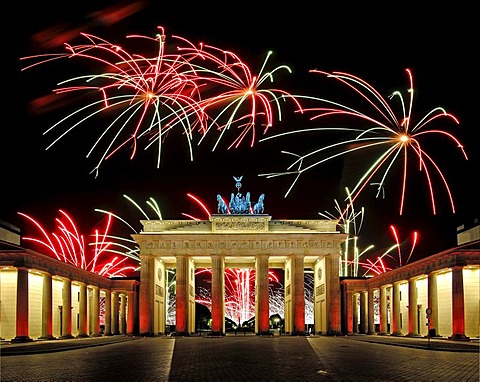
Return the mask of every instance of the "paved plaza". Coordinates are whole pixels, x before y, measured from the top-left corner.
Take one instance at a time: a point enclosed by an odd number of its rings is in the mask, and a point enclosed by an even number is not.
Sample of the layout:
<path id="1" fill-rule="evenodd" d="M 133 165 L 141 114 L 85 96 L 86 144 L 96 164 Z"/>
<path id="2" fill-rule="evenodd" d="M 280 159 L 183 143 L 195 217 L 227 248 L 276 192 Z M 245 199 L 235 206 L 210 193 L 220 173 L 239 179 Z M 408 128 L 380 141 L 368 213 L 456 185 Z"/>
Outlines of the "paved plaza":
<path id="1" fill-rule="evenodd" d="M 400 338 L 389 336 L 369 336 L 363 335 L 343 337 L 309 336 L 305 337 L 283 336 L 228 335 L 223 337 L 129 337 L 121 336 L 49 341 L 34 341 L 28 344 L 18 344 L 2 343 L 0 363 L 1 381 L 328 381 L 479 381 L 479 341 L 453 341 L 419 338 Z"/>

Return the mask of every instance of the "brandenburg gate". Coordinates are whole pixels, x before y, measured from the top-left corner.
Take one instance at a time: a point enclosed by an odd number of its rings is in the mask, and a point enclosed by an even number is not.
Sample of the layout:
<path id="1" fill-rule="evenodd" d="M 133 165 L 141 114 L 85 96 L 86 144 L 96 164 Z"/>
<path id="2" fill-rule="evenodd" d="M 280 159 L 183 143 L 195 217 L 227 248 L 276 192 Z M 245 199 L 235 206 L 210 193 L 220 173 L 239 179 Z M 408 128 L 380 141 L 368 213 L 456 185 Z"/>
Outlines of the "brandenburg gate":
<path id="1" fill-rule="evenodd" d="M 212 273 L 211 284 L 211 303 L 212 335 L 225 335 L 225 268 L 250 268 L 255 270 L 255 334 L 260 335 L 269 333 L 269 268 L 284 269 L 284 326 L 286 335 L 305 335 L 305 298 L 304 273 L 306 269 L 314 272 L 314 333 L 330 335 L 341 334 L 341 297 L 339 275 L 341 245 L 346 235 L 336 231 L 338 220 L 272 220 L 271 216 L 263 213 L 263 193 L 255 205 L 251 207 L 249 192 L 245 197 L 239 192 L 232 196 L 229 206 L 218 195 L 219 213 L 211 215 L 208 220 L 142 220 L 143 232 L 131 236 L 139 246 L 141 259 L 139 305 L 139 335 L 158 335 L 165 333 L 167 306 L 166 273 L 168 269 L 176 269 L 176 313 L 175 334 L 185 336 L 195 334 L 195 269 L 200 268 L 210 268 Z M 239 190 L 239 178 L 236 183 Z"/>

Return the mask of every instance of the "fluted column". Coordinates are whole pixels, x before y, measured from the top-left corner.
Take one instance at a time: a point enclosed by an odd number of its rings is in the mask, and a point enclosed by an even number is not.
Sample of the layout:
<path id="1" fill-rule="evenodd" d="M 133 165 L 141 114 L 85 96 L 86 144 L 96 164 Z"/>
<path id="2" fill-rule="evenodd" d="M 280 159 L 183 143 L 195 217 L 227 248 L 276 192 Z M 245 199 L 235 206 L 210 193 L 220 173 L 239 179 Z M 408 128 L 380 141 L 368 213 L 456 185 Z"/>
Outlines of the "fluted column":
<path id="1" fill-rule="evenodd" d="M 87 287 L 85 283 L 79 283 L 79 332 L 77 337 L 88 337 L 87 328 Z"/>
<path id="2" fill-rule="evenodd" d="M 419 336 L 418 319 L 418 313 L 417 294 L 416 279 L 411 277 L 408 281 L 408 294 L 409 298 L 408 305 L 408 325 L 409 331 L 407 336 Z"/>
<path id="3" fill-rule="evenodd" d="M 354 325 L 353 320 L 354 315 L 353 314 L 353 295 L 352 291 L 348 290 L 347 290 L 345 294 L 345 298 L 346 320 L 346 334 L 352 334 Z"/>
<path id="4" fill-rule="evenodd" d="M 255 272 L 255 296 L 256 330 L 256 334 L 259 335 L 269 333 L 269 329 L 270 325 L 269 320 L 269 269 L 269 255 L 256 255 Z"/>
<path id="5" fill-rule="evenodd" d="M 367 334 L 371 334 L 369 335 L 375 334 L 374 313 L 374 289 L 369 288 L 367 298 L 368 301 L 367 304 L 368 310 L 367 314 L 368 320 L 368 329 Z"/>
<path id="6" fill-rule="evenodd" d="M 437 279 L 437 275 L 434 271 L 428 274 L 428 308 L 430 308 L 432 313 L 429 318 L 430 322 L 430 326 L 429 327 L 432 332 L 434 336 L 440 336 L 439 330 L 438 311 L 438 300 Z"/>
<path id="7" fill-rule="evenodd" d="M 379 334 L 385 335 L 384 334 L 389 334 L 388 327 L 388 319 L 387 298 L 387 286 L 381 286 L 380 289 L 380 327 Z"/>
<path id="8" fill-rule="evenodd" d="M 400 315 L 401 311 L 400 300 L 400 282 L 394 282 L 392 288 L 393 299 L 392 304 L 392 335 L 397 336 L 402 336 L 403 334 L 401 328 Z"/>
<path id="9" fill-rule="evenodd" d="M 224 307 L 225 297 L 225 284 L 224 269 L 225 267 L 224 256 L 220 255 L 211 255 L 212 267 L 212 282 L 211 287 L 212 305 L 211 309 L 212 325 L 212 334 L 219 335 L 224 335 L 225 305 Z"/>
<path id="10" fill-rule="evenodd" d="M 154 305 L 153 297 L 155 292 L 154 289 L 154 258 L 149 255 L 144 255 L 140 254 L 141 259 L 140 280 L 139 305 L 139 330 L 141 335 L 145 336 L 149 336 L 153 335 Z"/>
<path id="11" fill-rule="evenodd" d="M 119 327 L 119 293 L 114 291 L 111 293 L 112 297 L 111 316 L 111 320 L 112 332 L 115 336 L 116 335 L 120 334 Z"/>
<path id="12" fill-rule="evenodd" d="M 188 264 L 188 258 L 185 254 L 180 256 L 176 256 L 176 333 L 179 335 L 189 335 L 188 324 L 189 310 L 189 299 L 188 295 L 189 291 Z"/>
<path id="13" fill-rule="evenodd" d="M 135 334 L 135 328 L 136 306 L 136 293 L 133 291 L 128 291 L 127 308 L 128 311 L 127 316 L 127 335 L 131 336 Z"/>
<path id="14" fill-rule="evenodd" d="M 304 255 L 292 255 L 292 293 L 293 315 L 293 335 L 305 335 L 305 304 L 304 281 Z"/>
<path id="15" fill-rule="evenodd" d="M 121 334 L 125 335 L 127 331 L 127 327 L 126 312 L 127 311 L 126 306 L 126 295 L 122 293 L 120 296 L 120 334 Z"/>
<path id="16" fill-rule="evenodd" d="M 452 269 L 452 330 L 453 332 L 449 339 L 462 340 L 470 339 L 465 334 L 465 311 L 464 294 L 463 271 L 463 266 L 456 265 Z"/>
<path id="17" fill-rule="evenodd" d="M 51 339 L 55 338 L 53 335 L 53 308 L 52 301 L 53 303 L 52 284 L 52 275 L 47 273 L 43 275 L 43 279 L 42 302 L 42 335 L 39 339 Z"/>
<path id="18" fill-rule="evenodd" d="M 358 307 L 359 297 L 359 293 L 354 293 L 352 297 L 352 333 L 357 334 L 359 333 L 359 323 L 358 325 L 359 318 Z"/>
<path id="19" fill-rule="evenodd" d="M 368 330 L 368 295 L 367 291 L 361 291 L 360 294 L 360 325 L 359 332 L 362 334 L 367 334 Z"/>
<path id="20" fill-rule="evenodd" d="M 339 271 L 340 255 L 333 253 L 325 257 L 325 264 L 326 268 L 325 270 L 327 283 L 326 288 L 327 314 L 328 319 L 327 330 L 327 335 L 341 335 L 341 294 L 339 278 Z"/>
<path id="21" fill-rule="evenodd" d="M 100 327 L 99 323 L 100 307 L 100 290 L 98 286 L 93 286 L 92 289 L 91 313 L 90 317 L 91 321 L 91 331 L 90 336 L 95 337 L 100 336 Z"/>
<path id="22" fill-rule="evenodd" d="M 19 267 L 17 269 L 17 290 L 16 313 L 16 336 L 11 342 L 28 342 L 33 340 L 29 336 L 28 326 L 29 320 L 29 284 L 28 280 L 29 276 L 28 269 L 29 268 Z"/>
<path id="23" fill-rule="evenodd" d="M 112 298 L 111 291 L 109 290 L 105 290 L 105 311 L 104 324 L 105 322 L 104 335 L 107 336 L 111 336 L 113 335 L 112 330 L 112 311 L 111 313 L 112 305 Z"/>
<path id="24" fill-rule="evenodd" d="M 62 300 L 62 334 L 60 338 L 64 339 L 67 338 L 73 338 L 72 331 L 72 316 L 71 293 L 71 280 L 67 279 L 63 279 Z"/>

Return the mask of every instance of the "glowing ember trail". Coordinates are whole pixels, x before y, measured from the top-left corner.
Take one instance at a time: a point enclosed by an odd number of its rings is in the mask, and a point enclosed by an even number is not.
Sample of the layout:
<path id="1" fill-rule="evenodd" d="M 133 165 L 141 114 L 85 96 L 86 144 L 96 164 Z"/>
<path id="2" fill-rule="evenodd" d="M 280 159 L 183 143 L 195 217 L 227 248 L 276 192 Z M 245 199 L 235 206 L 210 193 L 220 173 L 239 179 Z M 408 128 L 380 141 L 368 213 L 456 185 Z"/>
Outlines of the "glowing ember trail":
<path id="1" fill-rule="evenodd" d="M 24 236 L 21 240 L 33 242 L 37 247 L 42 248 L 42 252 L 61 261 L 102 276 L 109 277 L 128 276 L 139 269 L 140 258 L 135 254 L 130 254 L 118 249 L 119 244 L 111 239 L 114 239 L 109 233 L 112 223 L 112 215 L 107 216 L 105 227 L 101 232 L 96 228 L 94 234 L 89 236 L 92 240 L 88 242 L 80 232 L 72 218 L 64 210 L 59 210 L 61 216 L 56 219 L 56 231 L 49 233 L 37 220 L 26 214 L 18 212 L 19 214 L 28 220 L 40 233 L 39 237 Z"/>
<path id="2" fill-rule="evenodd" d="M 162 146 L 168 135 L 175 130 L 180 130 L 188 145 L 191 161 L 193 157 L 192 142 L 196 141 L 200 144 L 209 131 L 216 130 L 221 133 L 214 146 L 214 150 L 227 130 L 234 126 L 239 130 L 239 135 L 229 147 L 238 147 L 247 135 L 251 135 L 250 146 L 254 144 L 257 135 L 256 131 L 261 125 L 263 135 L 274 123 L 276 119 L 281 120 L 281 101 L 292 100 L 301 113 L 301 107 L 297 100 L 286 91 L 263 87 L 267 80 L 273 81 L 274 74 L 280 70 L 292 71 L 286 66 L 280 66 L 270 71 L 263 71 L 272 52 L 269 52 L 258 75 L 253 75 L 247 64 L 232 52 L 202 44 L 197 47 L 183 37 L 174 36 L 180 43 L 173 52 L 166 51 L 166 36 L 163 27 L 158 27 L 160 33 L 154 38 L 138 35 L 127 36 L 136 48 L 153 42 L 155 54 L 131 53 L 124 47 L 88 33 L 80 33 L 87 41 L 78 45 L 65 44 L 66 52 L 62 53 L 28 56 L 20 59 L 29 63 L 21 70 L 25 70 L 61 59 L 88 64 L 94 63 L 96 72 L 61 81 L 53 92 L 58 95 L 81 92 L 93 98 L 91 102 L 76 109 L 46 130 L 44 134 L 58 133 L 47 150 L 81 124 L 92 121 L 92 129 L 98 125 L 103 126 L 106 119 L 111 120 L 102 129 L 85 157 L 89 158 L 95 151 L 100 151 L 100 158 L 92 171 L 97 175 L 101 164 L 117 152 L 126 149 L 130 152 L 130 160 L 137 154 L 140 139 L 145 140 L 144 150 L 154 146 L 158 150 L 157 167 L 160 166 Z M 91 120 L 102 116 L 101 123 Z M 199 133 L 198 140 L 194 133 Z M 65 128 L 58 132 L 60 126 Z"/>
<path id="3" fill-rule="evenodd" d="M 459 124 L 457 118 L 440 107 L 436 107 L 415 123 L 412 113 L 414 97 L 413 78 L 410 70 L 406 69 L 409 79 L 408 98 L 407 102 L 400 91 L 396 91 L 388 98 L 398 100 L 401 113 L 398 117 L 385 98 L 367 82 L 348 73 L 336 72 L 330 73 L 312 69 L 311 72 L 332 78 L 351 89 L 376 113 L 371 116 L 351 107 L 323 98 L 304 96 L 296 96 L 296 98 L 325 103 L 330 106 L 303 108 L 304 113 L 317 113 L 309 120 L 317 120 L 338 117 L 358 120 L 366 126 L 357 128 L 341 127 L 324 127 L 300 129 L 260 139 L 262 141 L 292 134 L 331 131 L 355 133 L 355 137 L 316 149 L 304 155 L 299 155 L 286 151 L 282 152 L 297 157 L 285 172 L 259 174 L 268 178 L 287 175 L 295 175 L 295 179 L 287 192 L 285 198 L 302 173 L 323 163 L 359 150 L 382 149 L 381 153 L 364 173 L 352 190 L 352 202 L 356 199 L 360 192 L 369 184 L 377 185 L 377 198 L 384 189 L 387 177 L 394 164 L 403 157 L 402 162 L 403 174 L 401 180 L 400 216 L 403 212 L 410 162 L 416 157 L 418 170 L 424 172 L 429 191 L 433 214 L 436 214 L 433 177 L 436 174 L 447 192 L 452 211 L 455 212 L 454 204 L 448 183 L 438 165 L 424 149 L 423 141 L 426 137 L 449 140 L 460 150 L 465 159 L 468 159 L 461 143 L 455 136 L 445 130 L 427 128 L 441 118 Z M 375 175 L 379 176 L 379 181 L 374 180 Z"/>

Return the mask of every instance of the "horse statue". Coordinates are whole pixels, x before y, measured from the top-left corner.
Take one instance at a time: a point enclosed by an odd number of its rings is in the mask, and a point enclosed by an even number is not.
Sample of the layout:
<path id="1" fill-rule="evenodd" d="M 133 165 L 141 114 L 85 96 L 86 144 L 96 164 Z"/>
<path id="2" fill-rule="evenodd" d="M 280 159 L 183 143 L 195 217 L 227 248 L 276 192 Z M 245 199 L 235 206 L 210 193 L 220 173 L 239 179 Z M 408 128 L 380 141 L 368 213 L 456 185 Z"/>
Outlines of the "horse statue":
<path id="1" fill-rule="evenodd" d="M 253 208 L 253 213 L 256 214 L 262 214 L 264 211 L 264 202 L 265 194 L 262 193 L 259 197 L 257 204 L 256 202 Z"/>
<path id="2" fill-rule="evenodd" d="M 222 214 L 226 214 L 228 213 L 228 209 L 227 205 L 223 199 L 220 194 L 217 194 L 218 208 L 218 213 Z"/>

